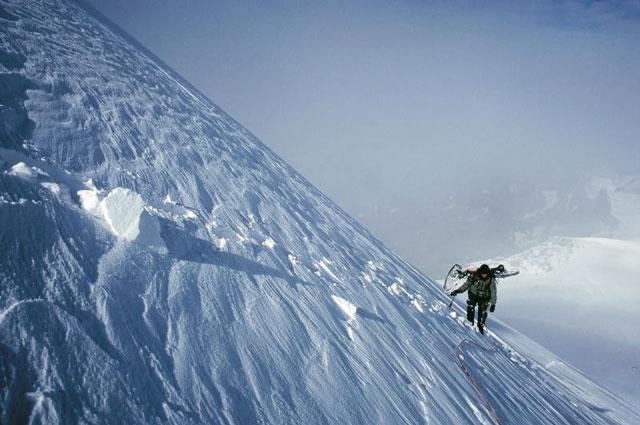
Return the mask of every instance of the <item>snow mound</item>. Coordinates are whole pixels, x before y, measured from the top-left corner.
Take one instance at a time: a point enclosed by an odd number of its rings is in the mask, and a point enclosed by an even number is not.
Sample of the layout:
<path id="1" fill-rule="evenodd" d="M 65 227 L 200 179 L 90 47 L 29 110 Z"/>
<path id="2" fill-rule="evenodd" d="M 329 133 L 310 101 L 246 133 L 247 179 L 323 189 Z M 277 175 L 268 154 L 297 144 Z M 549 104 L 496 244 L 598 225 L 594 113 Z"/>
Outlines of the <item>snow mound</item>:
<path id="1" fill-rule="evenodd" d="M 18 162 L 9 169 L 11 170 L 7 171 L 8 176 L 9 175 L 26 179 L 32 179 L 36 178 L 38 174 L 32 168 L 28 166 L 23 162 Z"/>
<path id="2" fill-rule="evenodd" d="M 81 206 L 83 209 L 95 215 L 100 215 L 100 203 L 99 192 L 96 190 L 81 190 L 77 192 L 77 193 Z"/>
<path id="3" fill-rule="evenodd" d="M 62 192 L 60 187 L 57 183 L 49 182 L 43 182 L 42 184 L 41 182 L 41 186 L 53 193 L 53 194 L 58 195 Z"/>
<path id="4" fill-rule="evenodd" d="M 268 238 L 262 242 L 262 245 L 267 248 L 270 249 L 274 249 L 276 245 L 275 241 L 272 238 Z"/>
<path id="5" fill-rule="evenodd" d="M 125 188 L 119 187 L 113 189 L 101 200 L 100 193 L 94 186 L 92 189 L 81 190 L 77 192 L 82 208 L 104 220 L 111 232 L 119 238 L 158 248 L 162 251 L 166 251 L 166 247 L 161 235 L 161 229 L 157 218 L 149 212 L 146 204 L 141 195 Z"/>
<path id="6" fill-rule="evenodd" d="M 140 226 L 141 218 L 144 212 L 145 204 L 141 196 L 134 192 L 120 187 L 112 190 L 100 203 L 100 207 L 105 220 L 114 234 L 122 238 L 130 240 L 135 240 L 140 234 Z"/>
<path id="7" fill-rule="evenodd" d="M 164 242 L 160 234 L 160 227 L 157 219 L 148 212 L 145 207 L 145 203 L 141 195 L 124 188 L 119 187 L 112 190 L 100 203 L 100 209 L 106 222 L 114 234 L 123 239 L 134 241 L 150 246 L 164 247 Z"/>
<path id="8" fill-rule="evenodd" d="M 228 240 L 225 238 L 218 238 L 214 240 L 216 247 L 220 250 L 224 250 L 228 243 Z"/>
<path id="9" fill-rule="evenodd" d="M 332 295 L 331 297 L 334 302 L 338 307 L 344 316 L 350 321 L 356 321 L 357 306 L 345 299 L 338 296 Z"/>

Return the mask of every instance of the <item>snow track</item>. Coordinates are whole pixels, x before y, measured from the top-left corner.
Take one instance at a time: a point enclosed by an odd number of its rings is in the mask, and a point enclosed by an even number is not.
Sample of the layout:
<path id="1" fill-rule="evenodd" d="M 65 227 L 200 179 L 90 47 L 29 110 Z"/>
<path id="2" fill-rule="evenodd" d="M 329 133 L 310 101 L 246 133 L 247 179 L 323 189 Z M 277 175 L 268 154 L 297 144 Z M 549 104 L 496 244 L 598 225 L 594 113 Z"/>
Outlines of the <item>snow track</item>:
<path id="1" fill-rule="evenodd" d="M 18 301 L 10 305 L 1 312 L 0 313 L 0 325 L 2 324 L 6 317 L 20 307 L 26 305 L 41 303 L 48 303 L 48 301 L 43 299 L 28 299 L 24 300 Z"/>
<path id="2" fill-rule="evenodd" d="M 616 424 L 623 420 L 614 412 L 589 400 L 574 399 L 569 395 L 574 382 L 567 376 L 563 379 L 559 379 L 548 371 L 545 367 L 524 357 L 492 333 L 479 339 L 475 338 L 462 338 L 452 350 L 453 357 L 486 411 L 491 422 L 495 424 L 505 424 L 518 423 L 523 416 L 523 411 L 527 411 L 527 415 L 543 423 L 551 422 L 571 424 L 578 423 L 593 423 Z M 548 398 L 552 394 L 557 394 L 559 402 L 542 410 L 527 402 L 538 397 Z M 517 392 L 508 397 L 501 393 L 499 388 L 506 383 L 518 388 Z M 515 370 L 522 371 L 517 380 L 513 380 Z M 604 398 L 609 397 L 603 392 Z"/>
<path id="3" fill-rule="evenodd" d="M 484 406 L 490 414 L 492 422 L 496 425 L 501 425 L 501 423 L 496 412 L 484 391 L 464 364 L 464 357 L 461 352 L 461 346 L 465 344 L 472 344 L 490 354 L 493 350 L 483 346 L 474 341 L 467 339 L 462 339 L 452 350 L 453 355 L 456 362 L 465 375 L 469 383 L 473 388 Z"/>

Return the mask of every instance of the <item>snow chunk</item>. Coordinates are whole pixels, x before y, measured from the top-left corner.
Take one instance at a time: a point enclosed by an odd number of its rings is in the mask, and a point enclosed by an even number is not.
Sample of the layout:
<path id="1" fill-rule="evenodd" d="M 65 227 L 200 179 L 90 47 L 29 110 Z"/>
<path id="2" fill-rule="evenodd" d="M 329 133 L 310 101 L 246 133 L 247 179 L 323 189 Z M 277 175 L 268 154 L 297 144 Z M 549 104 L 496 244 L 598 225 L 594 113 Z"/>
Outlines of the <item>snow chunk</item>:
<path id="1" fill-rule="evenodd" d="M 32 170 L 38 175 L 48 177 L 50 177 L 49 174 L 44 171 L 38 167 L 36 166 L 31 166 Z"/>
<path id="2" fill-rule="evenodd" d="M 6 204 L 15 206 L 16 205 L 23 205 L 29 202 L 30 202 L 35 205 L 39 205 L 41 201 L 29 200 L 25 198 L 20 198 L 16 201 L 9 200 L 4 197 L 4 195 L 0 195 L 0 204 Z"/>
<path id="3" fill-rule="evenodd" d="M 138 237 L 139 233 L 140 218 L 144 210 L 145 204 L 141 196 L 134 192 L 119 187 L 111 191 L 107 197 L 101 202 L 100 207 L 106 221 L 109 225 L 113 233 L 126 239 L 134 240 Z"/>
<path id="4" fill-rule="evenodd" d="M 88 211 L 103 218 L 112 233 L 122 239 L 134 241 L 150 246 L 158 247 L 163 251 L 167 250 L 160 234 L 160 226 L 157 218 L 147 211 L 145 203 L 139 194 L 124 188 L 119 187 L 112 190 L 104 199 L 100 200 L 96 190 L 80 190 L 78 194 L 83 208 Z"/>
<path id="5" fill-rule="evenodd" d="M 293 254 L 291 253 L 288 254 L 288 259 L 291 265 L 295 267 L 298 266 L 302 265 L 301 264 L 300 260 Z"/>
<path id="6" fill-rule="evenodd" d="M 105 220 L 114 234 L 128 240 L 134 240 L 138 237 L 140 220 L 145 205 L 142 197 L 138 194 L 123 188 L 118 187 L 110 192 L 100 204 L 100 208 Z"/>
<path id="7" fill-rule="evenodd" d="M 49 177 L 49 175 L 41 169 L 35 166 L 28 166 L 26 163 L 21 161 L 13 165 L 10 169 L 11 170 L 4 172 L 9 175 L 26 179 L 34 179 L 40 176 Z"/>
<path id="8" fill-rule="evenodd" d="M 41 186 L 50 191 L 54 194 L 57 195 L 59 195 L 61 191 L 60 187 L 58 184 L 51 182 L 44 182 L 40 184 L 42 185 Z"/>
<path id="9" fill-rule="evenodd" d="M 221 250 L 225 248 L 226 247 L 228 242 L 226 238 L 220 238 L 215 241 L 215 243 L 216 247 Z"/>
<path id="10" fill-rule="evenodd" d="M 396 277 L 396 281 L 394 283 L 387 287 L 387 291 L 392 295 L 397 296 L 404 296 L 408 298 L 410 300 L 414 300 L 415 298 L 416 297 L 409 292 L 403 287 L 403 280 Z"/>
<path id="11" fill-rule="evenodd" d="M 328 259 L 323 257 L 323 259 L 315 263 L 315 265 L 317 269 L 317 275 L 321 275 L 320 270 L 324 271 L 335 283 L 342 284 L 341 280 L 338 277 L 328 266 L 332 264 Z"/>
<path id="12" fill-rule="evenodd" d="M 419 311 L 420 313 L 424 313 L 424 310 L 422 305 L 420 301 L 416 299 L 415 299 L 411 301 L 411 303 L 415 309 Z"/>
<path id="13" fill-rule="evenodd" d="M 361 275 L 365 282 L 372 284 L 373 283 L 378 280 L 377 276 L 377 272 L 379 267 L 373 261 L 369 260 L 366 265 L 366 270 L 362 271 Z"/>
<path id="14" fill-rule="evenodd" d="M 357 319 L 356 318 L 357 306 L 343 298 L 333 295 L 331 297 L 334 302 L 349 321 L 353 321 Z"/>
<path id="15" fill-rule="evenodd" d="M 81 207 L 92 214 L 97 216 L 101 216 L 100 205 L 100 195 L 101 191 L 97 189 L 92 179 L 87 179 L 89 180 L 84 181 L 84 186 L 88 189 L 77 191 L 77 195 L 79 199 Z"/>
<path id="16" fill-rule="evenodd" d="M 397 296 L 401 294 L 401 289 L 396 281 L 394 283 L 387 287 L 387 291 L 391 294 Z"/>
<path id="17" fill-rule="evenodd" d="M 262 242 L 262 245 L 267 248 L 271 249 L 275 249 L 274 248 L 276 245 L 275 241 L 271 238 L 267 238 L 266 240 Z"/>
<path id="18" fill-rule="evenodd" d="M 37 173 L 33 169 L 29 167 L 23 162 L 19 162 L 14 165 L 11 168 L 7 173 L 9 175 L 22 178 L 28 179 L 32 179 L 37 177 Z"/>
<path id="19" fill-rule="evenodd" d="M 87 211 L 95 215 L 100 214 L 99 208 L 100 202 L 97 190 L 93 189 L 94 190 L 81 190 L 77 192 L 80 202 L 82 208 Z"/>

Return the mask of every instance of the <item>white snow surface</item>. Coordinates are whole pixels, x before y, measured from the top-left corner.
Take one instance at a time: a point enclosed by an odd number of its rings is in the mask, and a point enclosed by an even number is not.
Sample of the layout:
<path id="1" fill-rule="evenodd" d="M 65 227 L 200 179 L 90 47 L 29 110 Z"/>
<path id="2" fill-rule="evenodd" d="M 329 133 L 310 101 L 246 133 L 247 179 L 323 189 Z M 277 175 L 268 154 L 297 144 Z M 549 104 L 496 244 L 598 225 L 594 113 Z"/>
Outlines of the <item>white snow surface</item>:
<path id="1" fill-rule="evenodd" d="M 336 304 L 340 310 L 349 321 L 353 321 L 357 319 L 356 318 L 357 306 L 356 306 L 347 300 L 338 296 L 332 295 L 331 298 Z"/>
<path id="2" fill-rule="evenodd" d="M 12 166 L 10 170 L 6 173 L 13 176 L 29 179 L 36 178 L 37 176 L 36 172 L 32 168 L 28 167 L 25 163 L 21 161 Z"/>
<path id="3" fill-rule="evenodd" d="M 160 227 L 157 217 L 152 214 L 159 211 L 146 205 L 141 195 L 125 188 L 116 187 L 101 199 L 100 191 L 94 187 L 93 189 L 85 189 L 77 191 L 79 202 L 82 208 L 101 219 L 109 230 L 117 237 L 126 240 L 132 241 L 160 249 L 162 252 L 166 252 L 166 247 L 160 233 Z M 182 216 L 189 219 L 197 216 L 192 212 L 188 211 Z"/>
<path id="4" fill-rule="evenodd" d="M 274 249 L 276 245 L 275 241 L 273 239 L 269 238 L 267 238 L 267 239 L 263 241 L 262 245 L 267 248 L 272 249 Z"/>
<path id="5" fill-rule="evenodd" d="M 95 215 L 100 215 L 102 214 L 99 194 L 97 190 L 79 190 L 77 193 L 81 207 L 87 211 Z"/>
<path id="6" fill-rule="evenodd" d="M 640 417 L 628 404 L 522 336 L 505 343 L 509 330 L 491 318 L 498 332 L 483 337 L 447 308 L 448 299 L 438 285 L 401 260 L 230 117 L 134 41 L 79 2 L 7 0 L 0 3 L 0 117 L 0 248 L 0 423 L 94 424 L 477 424 L 637 424 Z M 6 172 L 18 161 L 39 172 L 36 179 Z M 58 186 L 58 194 L 42 186 L 45 181 Z"/>
<path id="7" fill-rule="evenodd" d="M 144 211 L 145 203 L 140 195 L 125 188 L 115 188 L 101 201 L 100 208 L 105 219 L 113 233 L 123 238 L 130 240 L 135 240 L 139 234 L 140 218 Z"/>
<path id="8" fill-rule="evenodd" d="M 499 284 L 499 298 L 497 316 L 555 353 L 601 383 L 627 397 L 630 402 L 640 406 L 640 328 L 634 324 L 640 323 L 640 292 L 637 287 L 640 280 L 640 242 L 600 238 L 554 238 L 546 243 L 510 257 L 494 259 L 490 263 L 504 263 L 507 267 L 520 270 L 520 275 L 506 279 Z"/>
<path id="9" fill-rule="evenodd" d="M 118 187 L 112 190 L 100 203 L 100 210 L 104 219 L 114 234 L 127 240 L 137 241 L 146 245 L 160 247 L 164 247 L 164 243 L 160 234 L 160 227 L 156 217 L 147 212 L 145 203 L 141 195 L 127 189 Z"/>

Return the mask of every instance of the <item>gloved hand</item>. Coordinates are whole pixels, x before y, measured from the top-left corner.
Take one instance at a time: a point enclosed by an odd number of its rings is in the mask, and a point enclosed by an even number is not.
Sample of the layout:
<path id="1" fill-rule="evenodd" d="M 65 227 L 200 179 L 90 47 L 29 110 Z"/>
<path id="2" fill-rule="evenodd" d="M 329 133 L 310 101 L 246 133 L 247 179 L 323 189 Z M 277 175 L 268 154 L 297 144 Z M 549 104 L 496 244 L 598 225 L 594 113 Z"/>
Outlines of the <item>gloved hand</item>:
<path id="1" fill-rule="evenodd" d="M 455 290 L 451 292 L 450 295 L 453 296 L 454 296 L 460 293 L 458 290 Z"/>
<path id="2" fill-rule="evenodd" d="M 493 312 L 491 313 L 495 312 L 496 305 L 494 304 L 493 303 L 490 307 L 490 312 Z"/>

